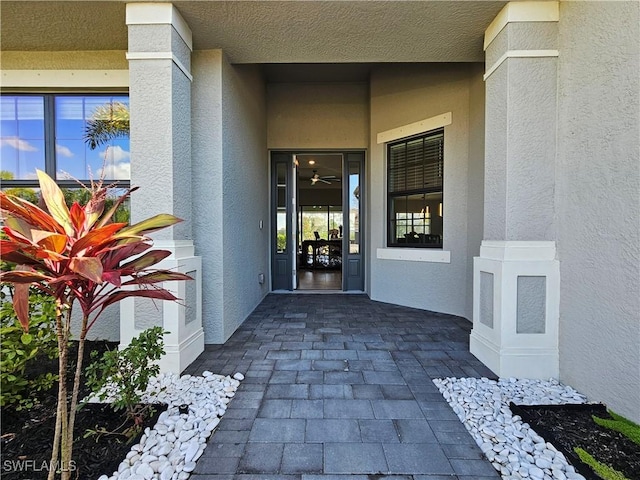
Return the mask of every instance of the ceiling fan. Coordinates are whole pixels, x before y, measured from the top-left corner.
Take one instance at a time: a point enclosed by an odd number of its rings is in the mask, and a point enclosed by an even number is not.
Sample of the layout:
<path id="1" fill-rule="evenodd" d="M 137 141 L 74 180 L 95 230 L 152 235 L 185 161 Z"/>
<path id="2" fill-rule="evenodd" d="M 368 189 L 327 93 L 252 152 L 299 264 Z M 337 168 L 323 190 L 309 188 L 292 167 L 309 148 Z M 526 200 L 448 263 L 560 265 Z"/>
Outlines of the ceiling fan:
<path id="1" fill-rule="evenodd" d="M 331 181 L 339 182 L 342 180 L 334 175 L 326 176 L 320 176 L 317 172 L 317 170 L 313 170 L 313 175 L 310 179 L 311 181 L 311 185 L 315 185 L 318 182 L 323 182 L 323 183 L 331 185 L 332 183 Z"/>

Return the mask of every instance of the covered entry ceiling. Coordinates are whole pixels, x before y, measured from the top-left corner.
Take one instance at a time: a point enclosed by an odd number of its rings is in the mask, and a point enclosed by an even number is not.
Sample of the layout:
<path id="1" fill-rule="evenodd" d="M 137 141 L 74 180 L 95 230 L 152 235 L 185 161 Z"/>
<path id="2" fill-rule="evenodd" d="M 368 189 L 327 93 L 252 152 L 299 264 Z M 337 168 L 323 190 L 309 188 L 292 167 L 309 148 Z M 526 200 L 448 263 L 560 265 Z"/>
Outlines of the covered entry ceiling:
<path id="1" fill-rule="evenodd" d="M 192 29 L 194 49 L 222 49 L 232 63 L 343 63 L 366 62 L 483 62 L 482 42 L 484 31 L 507 1 L 446 1 L 432 0 L 410 1 L 231 1 L 187 1 L 175 0 L 174 4 Z M 104 1 L 54 1 L 2 0 L 1 39 L 2 49 L 22 51 L 127 50 L 127 29 L 125 23 L 126 0 Z"/>

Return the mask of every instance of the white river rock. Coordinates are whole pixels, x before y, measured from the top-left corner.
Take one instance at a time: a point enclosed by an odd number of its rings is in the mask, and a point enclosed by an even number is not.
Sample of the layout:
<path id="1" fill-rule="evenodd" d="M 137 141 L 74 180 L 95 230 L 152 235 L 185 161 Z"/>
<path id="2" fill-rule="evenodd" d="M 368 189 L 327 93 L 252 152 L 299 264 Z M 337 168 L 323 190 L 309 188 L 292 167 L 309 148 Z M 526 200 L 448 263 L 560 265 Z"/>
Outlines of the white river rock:
<path id="1" fill-rule="evenodd" d="M 510 402 L 526 405 L 548 404 L 585 403 L 588 399 L 570 387 L 562 385 L 553 379 L 546 381 L 508 378 L 495 381 L 484 378 L 446 378 L 432 380 L 470 433 L 484 454 L 505 480 L 529 479 L 534 480 L 585 480 L 566 460 L 564 456 L 534 431 L 518 415 L 513 415 L 508 406 Z"/>
<path id="2" fill-rule="evenodd" d="M 142 398 L 142 402 L 151 403 L 164 403 L 168 405 L 167 410 L 161 413 L 154 428 L 147 428 L 138 444 L 134 445 L 119 466 L 117 472 L 100 476 L 98 480 L 186 480 L 195 468 L 196 464 L 206 447 L 206 441 L 216 428 L 230 401 L 244 377 L 243 373 L 236 373 L 233 377 L 218 375 L 206 370 L 201 376 L 162 374 L 151 380 L 147 389 Z M 188 413 L 180 414 L 177 408 L 182 405 L 188 405 Z M 113 401 L 113 394 L 103 401 Z M 88 400 L 96 402 L 100 401 L 95 397 Z M 108 386 L 107 391 L 113 390 L 113 386 Z"/>

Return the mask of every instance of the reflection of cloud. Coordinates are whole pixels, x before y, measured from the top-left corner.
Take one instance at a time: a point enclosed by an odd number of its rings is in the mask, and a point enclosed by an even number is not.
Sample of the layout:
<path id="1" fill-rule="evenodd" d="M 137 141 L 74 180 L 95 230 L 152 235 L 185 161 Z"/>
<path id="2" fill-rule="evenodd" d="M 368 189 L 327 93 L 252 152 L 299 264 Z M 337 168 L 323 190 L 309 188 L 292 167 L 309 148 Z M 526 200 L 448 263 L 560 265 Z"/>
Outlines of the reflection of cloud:
<path id="1" fill-rule="evenodd" d="M 56 144 L 56 152 L 58 155 L 70 158 L 74 156 L 73 152 L 67 147 L 62 145 Z"/>
<path id="2" fill-rule="evenodd" d="M 104 152 L 100 152 L 100 157 L 108 162 L 115 162 L 117 163 L 125 160 L 129 160 L 130 156 L 130 152 L 123 149 L 117 145 L 115 146 L 111 146 L 107 148 Z"/>
<path id="3" fill-rule="evenodd" d="M 27 141 L 23 140 L 16 136 L 12 137 L 8 137 L 0 139 L 0 146 L 4 146 L 6 145 L 11 147 L 17 150 L 24 151 L 38 151 L 38 149 Z"/>
<path id="4" fill-rule="evenodd" d="M 130 163 L 120 163 L 122 164 L 111 165 L 107 165 L 104 169 L 100 169 L 99 174 L 101 177 L 104 172 L 104 178 L 108 180 L 130 180 Z"/>
<path id="5" fill-rule="evenodd" d="M 111 146 L 103 152 L 100 152 L 100 156 L 104 161 L 104 166 L 98 172 L 99 176 L 106 179 L 119 180 L 126 180 L 130 179 L 130 152 L 127 151 L 116 145 L 117 146 Z"/>

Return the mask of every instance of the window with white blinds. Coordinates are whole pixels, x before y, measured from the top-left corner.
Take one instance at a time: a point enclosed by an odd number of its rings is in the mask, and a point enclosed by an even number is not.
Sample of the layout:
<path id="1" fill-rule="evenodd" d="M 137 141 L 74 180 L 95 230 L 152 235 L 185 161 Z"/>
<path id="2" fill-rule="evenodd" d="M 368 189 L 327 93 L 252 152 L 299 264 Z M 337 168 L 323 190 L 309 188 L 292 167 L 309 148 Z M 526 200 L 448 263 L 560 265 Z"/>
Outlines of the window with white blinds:
<path id="1" fill-rule="evenodd" d="M 387 144 L 388 211 L 389 215 L 388 236 L 388 246 L 442 248 L 443 204 L 444 129 L 440 128 L 421 135 L 393 142 Z"/>

